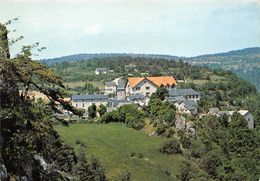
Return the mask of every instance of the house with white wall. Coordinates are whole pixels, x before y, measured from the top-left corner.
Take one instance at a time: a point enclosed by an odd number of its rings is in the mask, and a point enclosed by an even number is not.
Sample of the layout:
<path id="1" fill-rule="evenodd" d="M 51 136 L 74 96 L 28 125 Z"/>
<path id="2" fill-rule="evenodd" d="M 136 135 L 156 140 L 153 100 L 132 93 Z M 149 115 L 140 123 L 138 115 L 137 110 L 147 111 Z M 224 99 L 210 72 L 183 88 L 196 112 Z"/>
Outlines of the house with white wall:
<path id="1" fill-rule="evenodd" d="M 151 96 L 154 92 L 155 93 L 158 87 L 164 87 L 170 90 L 170 89 L 174 88 L 177 84 L 177 83 L 173 76 L 159 76 L 157 77 L 129 77 L 127 80 L 125 88 L 126 96 L 133 94 L 142 94 L 147 96 Z"/>
<path id="2" fill-rule="evenodd" d="M 97 75 L 106 74 L 107 72 L 107 68 L 96 68 L 95 73 Z"/>
<path id="3" fill-rule="evenodd" d="M 74 107 L 83 109 L 87 111 L 89 106 L 92 106 L 90 105 L 95 104 L 97 107 L 101 105 L 102 104 L 106 106 L 108 105 L 108 101 L 109 97 L 107 95 L 99 94 L 90 94 L 86 95 L 72 95 L 71 98 L 71 102 Z"/>
<path id="4" fill-rule="evenodd" d="M 117 85 L 116 82 L 110 81 L 112 82 L 105 82 L 105 90 L 104 94 L 107 95 L 112 94 L 116 94 L 117 89 Z"/>

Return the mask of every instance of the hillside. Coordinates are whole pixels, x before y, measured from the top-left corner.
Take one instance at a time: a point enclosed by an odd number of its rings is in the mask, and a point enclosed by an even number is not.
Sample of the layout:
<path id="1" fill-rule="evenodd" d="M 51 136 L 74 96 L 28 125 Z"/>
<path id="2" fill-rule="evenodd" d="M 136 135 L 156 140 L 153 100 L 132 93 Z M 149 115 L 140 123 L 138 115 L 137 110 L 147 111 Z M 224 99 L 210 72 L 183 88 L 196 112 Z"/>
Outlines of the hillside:
<path id="1" fill-rule="evenodd" d="M 61 126 L 56 126 L 56 130 L 60 133 L 65 142 L 78 150 L 79 146 L 76 142 L 86 145 L 87 153 L 88 157 L 94 156 L 97 157 L 105 168 L 109 179 L 116 180 L 115 178 L 124 173 L 131 172 L 131 180 L 135 181 L 147 180 L 152 181 L 165 180 L 163 181 L 177 180 L 176 176 L 178 175 L 181 163 L 185 158 L 181 155 L 167 155 L 160 153 L 159 149 L 160 145 L 168 138 L 160 137 L 151 137 L 142 132 L 129 128 L 128 128 L 122 124 L 116 123 L 105 124 L 101 125 L 97 124 L 73 124 L 68 128 Z"/>
<path id="2" fill-rule="evenodd" d="M 260 50 L 259 46 L 254 48 L 249 48 L 235 51 L 225 52 L 227 53 L 212 54 L 199 56 L 186 59 L 188 61 L 192 64 L 194 65 L 207 66 L 211 68 L 219 68 L 232 71 L 239 75 L 242 78 L 249 81 L 254 84 L 257 88 L 259 91 L 260 89 L 260 78 L 259 80 L 260 74 Z"/>
<path id="3" fill-rule="evenodd" d="M 106 113 L 99 118 L 92 117 L 85 121 L 93 123 L 78 123 L 71 125 L 70 129 L 59 126 L 55 126 L 65 142 L 77 149 L 84 145 L 88 157 L 95 155 L 105 170 L 108 177 L 116 180 L 123 175 L 124 179 L 130 173 L 132 180 L 179 180 L 256 180 L 259 176 L 259 161 L 252 158 L 253 154 L 259 156 L 258 145 L 260 139 L 258 130 L 260 117 L 260 97 L 253 85 L 237 76 L 233 72 L 218 69 L 214 70 L 201 66 L 193 66 L 187 62 L 152 58 L 136 58 L 128 57 L 116 57 L 93 59 L 88 61 L 66 62 L 52 66 L 52 69 L 66 81 L 68 90 L 78 94 L 84 94 L 92 92 L 101 91 L 94 86 L 117 77 L 140 76 L 144 73 L 148 75 L 173 75 L 177 79 L 186 81 L 178 84 L 176 88 L 192 88 L 201 94 L 201 98 L 198 102 L 198 115 L 185 115 L 181 118 L 177 114 L 174 106 L 160 98 L 162 91 L 153 95 L 148 105 L 140 109 L 137 105 L 125 105 L 111 112 Z M 245 120 L 241 115 L 234 113 L 230 118 L 224 115 L 219 117 L 210 115 L 208 110 L 217 106 L 221 111 L 232 110 L 249 110 L 254 117 L 256 129 L 248 129 Z M 94 70 L 101 65 L 113 71 L 103 75 L 95 75 Z M 196 137 L 188 130 L 189 124 L 195 129 Z M 184 121 L 185 129 L 176 128 L 179 123 Z M 80 80 L 83 86 L 71 88 L 72 83 L 79 84 Z"/>
<path id="4" fill-rule="evenodd" d="M 51 66 L 56 66 L 53 64 L 59 64 L 63 62 L 73 62 L 97 59 L 107 59 L 112 60 L 119 57 L 124 58 L 143 58 L 152 59 L 181 60 L 186 61 L 194 65 L 203 66 L 207 66 L 211 68 L 219 68 L 232 71 L 239 75 L 242 78 L 252 83 L 257 87 L 258 91 L 260 90 L 260 79 L 257 77 L 260 77 L 260 49 L 258 46 L 253 48 L 248 48 L 240 50 L 236 50 L 224 53 L 210 54 L 193 57 L 180 57 L 168 55 L 143 54 L 134 54 L 114 53 L 108 54 L 104 53 L 98 54 L 79 54 L 67 56 L 51 59 L 45 59 L 40 61 Z"/>

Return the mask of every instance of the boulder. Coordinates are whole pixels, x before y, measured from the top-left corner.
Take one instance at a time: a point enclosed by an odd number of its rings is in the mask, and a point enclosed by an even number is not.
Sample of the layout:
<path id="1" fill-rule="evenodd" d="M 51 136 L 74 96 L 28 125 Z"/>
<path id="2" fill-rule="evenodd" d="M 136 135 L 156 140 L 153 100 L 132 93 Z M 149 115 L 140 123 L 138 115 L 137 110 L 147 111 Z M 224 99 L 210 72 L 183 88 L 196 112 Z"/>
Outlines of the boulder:
<path id="1" fill-rule="evenodd" d="M 184 117 L 182 116 L 176 116 L 176 118 L 175 125 L 177 129 L 185 129 L 186 125 L 186 122 Z"/>

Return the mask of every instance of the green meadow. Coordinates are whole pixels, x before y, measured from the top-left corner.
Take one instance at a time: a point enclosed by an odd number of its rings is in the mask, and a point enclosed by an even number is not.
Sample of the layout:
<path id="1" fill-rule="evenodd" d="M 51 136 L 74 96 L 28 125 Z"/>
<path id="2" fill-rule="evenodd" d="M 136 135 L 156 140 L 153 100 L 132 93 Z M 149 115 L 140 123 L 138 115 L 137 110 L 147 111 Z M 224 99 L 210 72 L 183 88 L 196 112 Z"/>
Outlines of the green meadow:
<path id="1" fill-rule="evenodd" d="M 101 163 L 105 170 L 106 174 L 110 180 L 117 180 L 118 176 L 130 171 L 131 175 L 131 180 L 140 181 L 157 181 L 178 180 L 177 178 L 182 160 L 184 159 L 182 155 L 170 155 L 162 154 L 159 150 L 160 146 L 167 138 L 156 136 L 149 136 L 141 131 L 137 131 L 131 128 L 127 128 L 124 124 L 116 123 L 103 124 L 85 123 L 76 123 L 78 124 L 73 124 L 68 127 L 65 127 L 61 125 L 57 125 L 55 128 L 60 134 L 65 142 L 66 143 L 72 146 L 77 150 L 79 150 L 79 141 L 85 145 L 86 145 L 86 153 L 87 157 L 92 157 L 93 154 Z"/>

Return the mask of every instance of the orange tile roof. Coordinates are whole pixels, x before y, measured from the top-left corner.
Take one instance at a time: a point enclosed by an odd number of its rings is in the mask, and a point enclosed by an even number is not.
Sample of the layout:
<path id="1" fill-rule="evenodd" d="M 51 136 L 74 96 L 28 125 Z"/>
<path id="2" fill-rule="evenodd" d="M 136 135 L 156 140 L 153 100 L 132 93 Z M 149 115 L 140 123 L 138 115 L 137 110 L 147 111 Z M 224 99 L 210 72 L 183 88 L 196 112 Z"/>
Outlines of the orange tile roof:
<path id="1" fill-rule="evenodd" d="M 177 83 L 173 76 L 159 76 L 157 77 L 129 77 L 128 80 L 132 88 L 133 87 L 134 87 L 143 80 L 146 79 L 150 81 L 155 84 L 155 85 L 159 87 L 159 86 L 163 85 L 164 86 L 171 85 L 169 86 L 176 85 L 177 85 Z"/>
<path id="2" fill-rule="evenodd" d="M 168 86 L 177 85 L 177 83 L 173 76 L 159 76 L 157 77 L 147 77 L 148 81 L 149 80 L 159 87 L 159 86 L 163 85 L 164 86 L 170 85 Z"/>
<path id="3" fill-rule="evenodd" d="M 130 84 L 131 87 L 134 87 L 143 80 L 146 78 L 144 77 L 129 77 L 128 80 Z"/>

